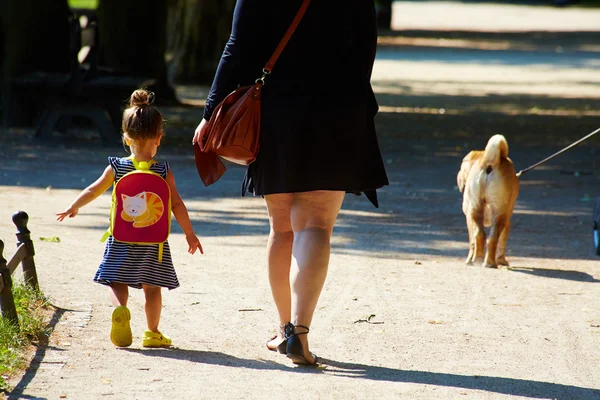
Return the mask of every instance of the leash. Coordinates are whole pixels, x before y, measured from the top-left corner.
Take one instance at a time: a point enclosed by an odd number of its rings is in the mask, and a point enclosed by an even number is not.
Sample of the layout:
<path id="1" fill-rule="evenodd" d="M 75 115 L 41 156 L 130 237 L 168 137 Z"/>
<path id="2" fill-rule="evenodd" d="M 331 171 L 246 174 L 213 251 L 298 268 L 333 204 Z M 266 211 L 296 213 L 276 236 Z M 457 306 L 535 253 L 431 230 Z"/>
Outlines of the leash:
<path id="1" fill-rule="evenodd" d="M 548 157 L 537 163 L 532 165 L 529 167 L 518 172 L 516 175 L 518 177 L 527 172 L 546 162 L 559 155 L 578 144 L 586 140 L 597 133 L 600 132 L 600 128 L 599 128 L 582 138 L 571 144 L 563 149 Z"/>

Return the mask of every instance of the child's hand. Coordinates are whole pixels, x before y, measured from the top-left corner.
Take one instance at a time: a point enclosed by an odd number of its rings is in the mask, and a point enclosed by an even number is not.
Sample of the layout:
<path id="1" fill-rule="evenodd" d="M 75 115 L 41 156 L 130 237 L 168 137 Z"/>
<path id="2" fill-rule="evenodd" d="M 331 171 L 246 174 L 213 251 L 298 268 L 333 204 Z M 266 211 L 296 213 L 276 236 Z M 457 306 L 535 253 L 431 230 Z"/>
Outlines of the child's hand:
<path id="1" fill-rule="evenodd" d="M 186 235 L 186 240 L 189 246 L 188 251 L 190 254 L 194 254 L 198 249 L 202 255 L 203 253 L 204 255 L 202 246 L 199 240 L 195 234 L 191 234 L 193 235 Z"/>
<path id="2" fill-rule="evenodd" d="M 79 209 L 77 208 L 69 207 L 69 208 L 62 212 L 56 214 L 58 222 L 59 221 L 63 221 L 67 216 L 71 218 L 75 217 L 78 213 Z"/>

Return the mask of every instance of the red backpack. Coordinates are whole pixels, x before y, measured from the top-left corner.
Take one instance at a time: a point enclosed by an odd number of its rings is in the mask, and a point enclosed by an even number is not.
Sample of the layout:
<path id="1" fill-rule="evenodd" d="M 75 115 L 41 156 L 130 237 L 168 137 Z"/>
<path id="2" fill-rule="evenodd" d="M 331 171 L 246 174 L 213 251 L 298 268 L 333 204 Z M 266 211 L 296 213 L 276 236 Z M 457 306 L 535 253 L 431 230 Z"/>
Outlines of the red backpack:
<path id="1" fill-rule="evenodd" d="M 162 262 L 163 245 L 167 240 L 170 233 L 171 221 L 171 195 L 169 186 L 165 179 L 148 168 L 157 162 L 153 160 L 146 162 L 138 162 L 130 157 L 136 170 L 127 173 L 116 182 L 113 188 L 110 227 L 104 236 L 103 241 L 111 234 L 116 240 L 121 242 L 144 245 L 159 244 L 159 262 Z"/>

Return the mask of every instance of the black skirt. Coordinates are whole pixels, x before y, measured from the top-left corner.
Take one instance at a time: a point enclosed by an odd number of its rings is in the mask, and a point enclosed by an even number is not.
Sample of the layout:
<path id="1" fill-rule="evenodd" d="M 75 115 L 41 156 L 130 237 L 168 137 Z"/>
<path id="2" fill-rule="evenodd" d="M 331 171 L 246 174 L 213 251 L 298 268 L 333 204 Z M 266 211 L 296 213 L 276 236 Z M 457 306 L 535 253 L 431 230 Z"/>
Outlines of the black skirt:
<path id="1" fill-rule="evenodd" d="M 260 151 L 256 161 L 249 166 L 242 190 L 258 195 L 326 190 L 338 190 L 357 194 L 363 191 L 374 205 L 378 207 L 375 190 L 389 184 L 375 132 L 374 117 L 377 107 L 374 101 L 366 101 L 368 97 L 349 94 L 331 99 L 324 93 L 306 94 L 274 93 L 265 88 L 262 104 Z"/>

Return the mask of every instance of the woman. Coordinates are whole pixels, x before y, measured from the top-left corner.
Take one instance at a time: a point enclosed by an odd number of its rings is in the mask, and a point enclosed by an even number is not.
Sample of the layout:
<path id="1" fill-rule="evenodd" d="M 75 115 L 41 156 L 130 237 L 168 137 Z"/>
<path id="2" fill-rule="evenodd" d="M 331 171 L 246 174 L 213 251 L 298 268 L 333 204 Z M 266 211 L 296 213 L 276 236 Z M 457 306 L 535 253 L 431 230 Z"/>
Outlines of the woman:
<path id="1" fill-rule="evenodd" d="M 279 334 L 267 342 L 268 349 L 285 353 L 294 363 L 312 365 L 317 364 L 317 357 L 310 353 L 307 336 L 328 269 L 332 231 L 346 192 L 364 193 L 377 208 L 376 189 L 388 184 L 374 128 L 374 117 L 378 108 L 370 83 L 371 72 L 375 56 L 377 35 L 373 0 L 328 0 L 311 2 L 301 22 L 266 81 L 262 96 L 261 135 L 260 152 L 255 162 L 248 167 L 242 188 L 242 196 L 246 190 L 265 198 L 270 224 L 267 257 L 269 279 L 280 322 Z M 302 0 L 238 0 L 235 8 L 231 35 L 220 61 L 206 105 L 204 118 L 196 130 L 193 142 L 197 142 L 216 106 L 239 85 L 250 85 L 261 76 L 262 68 L 270 57 L 302 4 Z"/>

